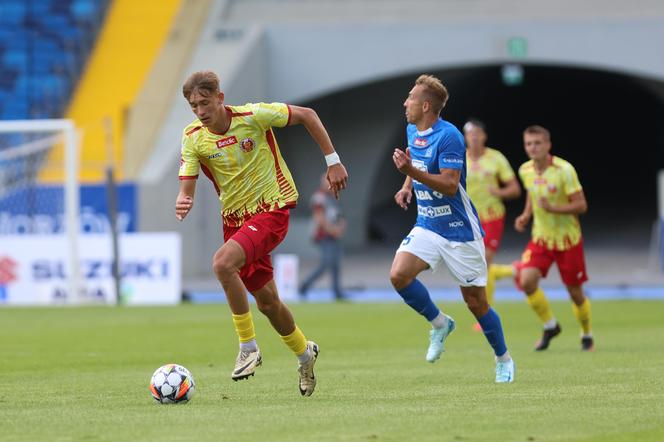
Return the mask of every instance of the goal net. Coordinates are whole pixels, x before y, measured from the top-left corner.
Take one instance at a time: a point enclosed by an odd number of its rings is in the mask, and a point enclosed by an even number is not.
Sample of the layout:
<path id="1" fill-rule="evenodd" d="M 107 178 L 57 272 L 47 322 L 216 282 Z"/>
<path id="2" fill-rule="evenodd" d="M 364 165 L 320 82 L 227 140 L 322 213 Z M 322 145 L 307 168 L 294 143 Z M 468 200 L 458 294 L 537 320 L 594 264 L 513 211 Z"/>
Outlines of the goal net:
<path id="1" fill-rule="evenodd" d="M 72 121 L 63 119 L 43 120 L 16 120 L 0 121 L 0 303 L 24 304 L 79 303 L 80 276 L 78 240 L 79 224 L 78 143 L 76 129 Z M 64 257 L 62 261 L 54 259 L 48 248 L 47 243 L 53 244 Z M 25 289 L 43 280 L 49 280 L 48 290 Z"/>

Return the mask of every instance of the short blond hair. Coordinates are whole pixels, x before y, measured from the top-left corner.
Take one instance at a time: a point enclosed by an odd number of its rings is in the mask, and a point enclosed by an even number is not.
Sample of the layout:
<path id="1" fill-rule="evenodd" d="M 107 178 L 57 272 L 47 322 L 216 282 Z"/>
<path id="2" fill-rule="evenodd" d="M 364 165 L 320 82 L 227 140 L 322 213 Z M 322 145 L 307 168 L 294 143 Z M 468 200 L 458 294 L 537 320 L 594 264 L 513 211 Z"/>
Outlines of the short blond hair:
<path id="1" fill-rule="evenodd" d="M 523 133 L 524 135 L 529 134 L 533 135 L 538 134 L 543 135 L 547 141 L 550 141 L 551 139 L 550 131 L 542 126 L 536 125 L 531 125 L 525 129 Z"/>
<path id="2" fill-rule="evenodd" d="M 185 99 L 189 100 L 192 93 L 196 90 L 200 90 L 208 92 L 203 95 L 217 95 L 220 91 L 220 81 L 218 75 L 211 71 L 198 71 L 190 75 L 184 83 L 182 91 Z"/>
<path id="3" fill-rule="evenodd" d="M 416 80 L 415 84 L 424 86 L 425 99 L 430 102 L 436 114 L 440 114 L 446 103 L 450 95 L 440 79 L 432 75 L 422 74 Z"/>

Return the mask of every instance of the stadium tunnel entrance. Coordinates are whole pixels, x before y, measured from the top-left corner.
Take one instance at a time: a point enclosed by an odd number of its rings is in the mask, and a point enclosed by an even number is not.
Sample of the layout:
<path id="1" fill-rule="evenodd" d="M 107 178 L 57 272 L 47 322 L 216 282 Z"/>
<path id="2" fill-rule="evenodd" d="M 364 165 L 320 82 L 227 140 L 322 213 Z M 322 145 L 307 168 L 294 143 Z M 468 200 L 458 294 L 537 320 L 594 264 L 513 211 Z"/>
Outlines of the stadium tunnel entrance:
<path id="1" fill-rule="evenodd" d="M 570 161 L 576 168 L 589 205 L 589 211 L 581 219 L 586 243 L 647 247 L 657 215 L 656 184 L 657 171 L 664 166 L 664 82 L 615 72 L 573 67 L 524 65 L 522 84 L 510 86 L 503 81 L 500 65 L 485 66 L 428 71 L 443 80 L 451 94 L 442 116 L 459 127 L 470 117 L 479 118 L 487 125 L 488 145 L 502 150 L 515 170 L 527 159 L 522 144 L 522 130 L 530 124 L 540 124 L 552 132 L 552 153 Z M 364 207 L 346 207 L 345 210 L 368 210 L 366 228 L 370 244 L 384 243 L 397 244 L 414 222 L 417 213 L 413 204 L 406 214 L 394 204 L 393 196 L 403 183 L 403 176 L 396 171 L 391 160 L 392 148 L 405 145 L 405 123 L 402 104 L 418 73 L 414 73 L 360 86 L 333 94 L 309 103 L 337 128 L 341 126 L 339 119 L 350 120 L 341 110 L 357 107 L 364 112 L 382 113 L 389 141 L 381 146 L 355 146 L 377 150 L 371 155 L 378 166 L 370 182 L 372 193 Z M 504 242 L 523 245 L 525 239 L 510 227 L 524 205 L 524 197 L 507 203 L 508 210 Z"/>

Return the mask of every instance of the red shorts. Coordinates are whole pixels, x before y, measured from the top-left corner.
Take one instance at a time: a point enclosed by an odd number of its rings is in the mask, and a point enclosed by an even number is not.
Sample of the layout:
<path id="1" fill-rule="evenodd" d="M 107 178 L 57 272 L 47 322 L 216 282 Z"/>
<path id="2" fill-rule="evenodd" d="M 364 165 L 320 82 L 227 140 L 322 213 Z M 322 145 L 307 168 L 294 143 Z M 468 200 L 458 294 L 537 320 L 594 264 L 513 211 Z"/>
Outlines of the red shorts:
<path id="1" fill-rule="evenodd" d="M 584 282 L 588 280 L 585 263 L 583 248 L 583 239 L 578 244 L 567 250 L 562 251 L 552 250 L 530 241 L 523 252 L 521 262 L 523 268 L 533 267 L 539 269 L 544 277 L 546 277 L 549 269 L 553 262 L 555 261 L 558 267 L 562 280 L 565 285 L 579 286 Z"/>
<path id="2" fill-rule="evenodd" d="M 284 208 L 258 214 L 245 221 L 241 227 L 232 227 L 224 225 L 223 231 L 225 243 L 231 238 L 240 244 L 245 254 L 245 264 L 240 270 L 239 276 L 250 293 L 263 288 L 273 277 L 273 267 L 269 253 L 282 242 L 288 232 L 289 216 L 289 210 Z"/>
<path id="3" fill-rule="evenodd" d="M 483 229 L 485 233 L 484 242 L 485 247 L 493 250 L 494 252 L 498 250 L 502 237 L 504 229 L 505 218 L 503 217 L 497 219 L 481 223 Z"/>

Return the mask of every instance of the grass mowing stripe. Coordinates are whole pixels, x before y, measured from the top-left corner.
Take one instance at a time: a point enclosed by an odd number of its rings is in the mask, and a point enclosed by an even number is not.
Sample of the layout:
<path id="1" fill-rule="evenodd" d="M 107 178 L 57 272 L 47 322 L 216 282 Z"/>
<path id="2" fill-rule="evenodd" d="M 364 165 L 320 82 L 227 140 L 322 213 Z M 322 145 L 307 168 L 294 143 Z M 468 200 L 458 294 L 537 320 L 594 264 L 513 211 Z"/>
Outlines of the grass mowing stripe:
<path id="1" fill-rule="evenodd" d="M 451 336 L 442 359 L 433 365 L 424 362 L 429 326 L 403 304 L 302 304 L 291 307 L 303 332 L 322 347 L 316 371 L 320 383 L 311 398 L 301 398 L 297 386 L 296 361 L 260 313 L 254 313 L 258 338 L 265 362 L 254 378 L 234 383 L 229 379 L 238 347 L 226 305 L 135 308 L 0 308 L 0 417 L 3 440 L 255 440 L 262 437 L 271 440 L 492 440 L 579 441 L 664 440 L 664 380 L 664 328 L 661 324 L 662 301 L 607 301 L 592 303 L 597 352 L 585 354 L 580 353 L 579 331 L 569 303 L 551 303 L 564 331 L 544 353 L 531 350 L 541 331 L 536 317 L 523 303 L 501 303 L 496 307 L 502 317 L 509 348 L 517 364 L 516 382 L 511 385 L 494 385 L 492 353 L 482 334 L 472 331 L 473 319 L 461 303 L 442 306 L 457 320 L 457 329 Z M 192 371 L 198 387 L 191 404 L 165 407 L 152 402 L 147 386 L 153 370 L 167 362 L 178 362 Z"/>

